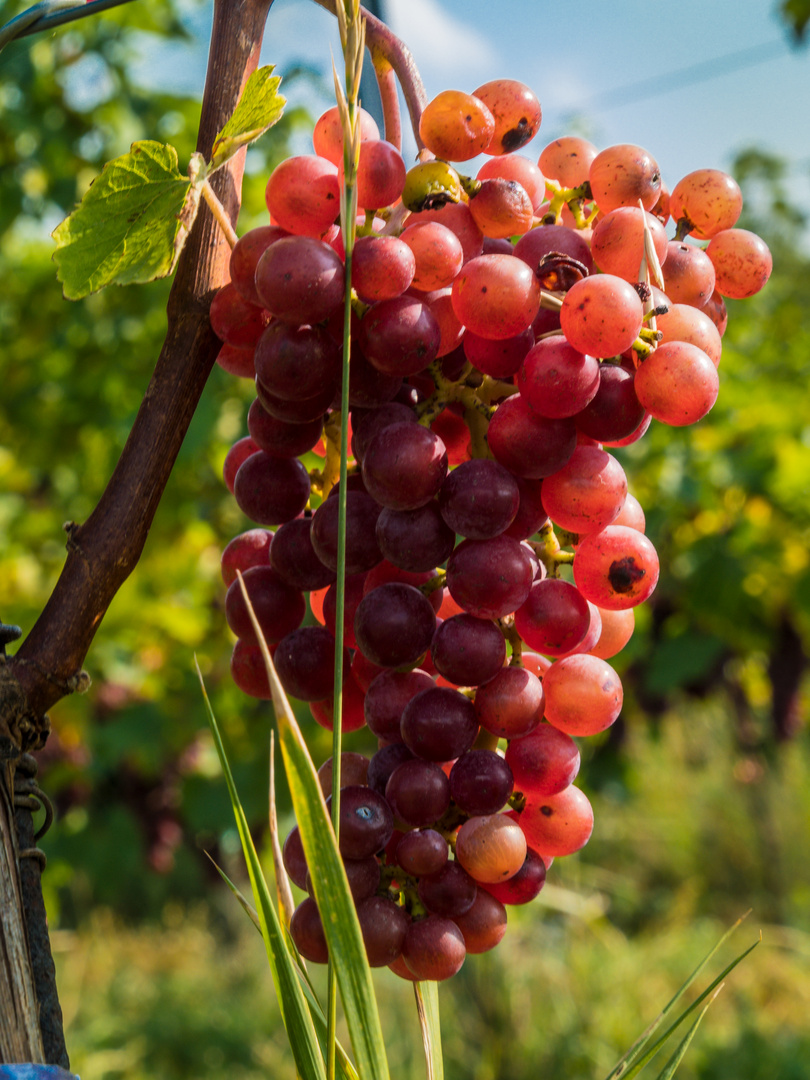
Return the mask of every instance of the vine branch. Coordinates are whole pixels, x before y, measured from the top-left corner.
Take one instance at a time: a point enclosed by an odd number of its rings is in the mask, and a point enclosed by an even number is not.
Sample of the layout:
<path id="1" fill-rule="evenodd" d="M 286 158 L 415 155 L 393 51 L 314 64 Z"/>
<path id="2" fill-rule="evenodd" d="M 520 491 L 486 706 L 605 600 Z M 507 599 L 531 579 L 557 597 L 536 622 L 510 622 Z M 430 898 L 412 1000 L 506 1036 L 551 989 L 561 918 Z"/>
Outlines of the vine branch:
<path id="1" fill-rule="evenodd" d="M 62 573 L 40 617 L 8 665 L 25 697 L 26 711 L 43 729 L 43 715 L 74 682 L 109 604 L 140 558 L 154 515 L 220 346 L 209 324 L 209 306 L 214 293 L 226 280 L 230 250 L 213 216 L 203 209 L 182 253 L 168 303 L 168 331 L 160 356 L 119 462 L 95 510 L 84 524 L 71 526 L 67 558 Z M 196 150 L 209 158 L 215 136 L 232 112 L 249 76 L 257 67 L 264 27 L 272 0 L 215 0 L 213 32 Z M 212 178 L 212 184 L 231 221 L 237 220 L 245 153 L 241 152 Z"/>

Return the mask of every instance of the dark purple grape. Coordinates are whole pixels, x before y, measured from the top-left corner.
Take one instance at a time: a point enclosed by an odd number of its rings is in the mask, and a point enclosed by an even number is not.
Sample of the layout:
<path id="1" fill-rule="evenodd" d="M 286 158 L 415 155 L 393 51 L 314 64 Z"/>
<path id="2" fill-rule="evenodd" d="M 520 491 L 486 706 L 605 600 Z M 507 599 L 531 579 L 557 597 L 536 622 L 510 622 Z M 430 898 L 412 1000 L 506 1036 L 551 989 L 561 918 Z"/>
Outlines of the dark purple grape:
<path id="1" fill-rule="evenodd" d="M 401 955 L 405 938 L 410 922 L 410 918 L 404 909 L 387 897 L 371 896 L 357 904 L 357 913 L 370 967 L 386 966 L 394 961 Z"/>
<path id="2" fill-rule="evenodd" d="M 463 935 L 452 920 L 435 915 L 431 915 L 424 919 L 412 922 L 406 935 L 402 951 L 406 966 L 419 981 L 442 981 L 455 975 L 463 965 L 466 954 Z"/>
<path id="3" fill-rule="evenodd" d="M 451 554 L 455 545 L 455 534 L 443 519 L 437 501 L 431 500 L 424 505 L 413 510 L 403 510 L 383 509 L 377 521 L 377 539 L 385 558 L 399 568 L 413 572 L 423 572 L 433 569 L 443 563 Z"/>
<path id="4" fill-rule="evenodd" d="M 265 640 L 269 642 L 277 642 L 288 633 L 299 627 L 306 613 L 306 606 L 302 592 L 287 584 L 271 566 L 260 566 L 244 571 L 243 581 Z M 232 583 L 227 592 L 225 602 L 225 616 L 230 628 L 236 636 L 247 641 L 257 642 L 257 636 L 253 628 L 239 580 Z"/>
<path id="5" fill-rule="evenodd" d="M 349 369 L 349 402 L 351 407 L 375 408 L 391 401 L 403 385 L 401 377 L 387 374 L 379 370 L 369 362 L 360 350 L 353 345 Z"/>
<path id="6" fill-rule="evenodd" d="M 290 934 L 296 946 L 303 957 L 314 963 L 324 964 L 328 962 L 328 949 L 321 919 L 316 903 L 312 897 L 306 897 L 295 910 L 290 921 Z"/>
<path id="7" fill-rule="evenodd" d="M 587 406 L 573 418 L 578 430 L 588 436 L 601 442 L 612 442 L 622 439 L 631 434 L 638 428 L 645 416 L 645 409 L 639 402 L 634 389 L 634 374 L 619 365 L 602 363 L 600 367 L 600 384 L 597 393 Z"/>
<path id="8" fill-rule="evenodd" d="M 275 320 L 264 332 L 256 345 L 254 356 L 256 376 L 268 393 L 284 400 L 298 401 L 316 396 L 326 383 L 335 383 L 340 377 L 340 352 L 327 331 L 321 327 L 308 325 L 294 326 Z"/>
<path id="9" fill-rule="evenodd" d="M 450 772 L 450 785 L 451 797 L 460 809 L 472 816 L 495 814 L 503 808 L 512 792 L 514 784 L 511 769 L 505 760 L 492 750 L 475 749 L 467 752 L 457 759 Z"/>
<path id="10" fill-rule="evenodd" d="M 260 306 L 261 302 L 255 285 L 255 274 L 257 263 L 261 256 L 275 241 L 291 234 L 278 226 L 271 225 L 255 227 L 240 237 L 231 252 L 230 261 L 231 284 L 245 299 Z"/>
<path id="11" fill-rule="evenodd" d="M 433 362 L 438 352 L 441 336 L 439 325 L 428 306 L 416 297 L 401 296 L 374 304 L 364 316 L 360 325 L 360 341 L 363 351 L 370 362 L 387 374 L 405 377 L 421 372 Z"/>
<path id="12" fill-rule="evenodd" d="M 431 646 L 431 657 L 437 671 L 449 681 L 460 686 L 472 686 L 484 684 L 497 675 L 504 663 L 506 655 L 506 644 L 502 633 L 494 622 L 466 614 L 460 614 L 446 619 L 437 627 Z"/>
<path id="13" fill-rule="evenodd" d="M 221 558 L 221 569 L 223 581 L 227 587 L 236 580 L 236 570 L 244 573 L 252 567 L 269 565 L 269 550 L 274 535 L 270 530 L 256 528 L 249 530 L 233 538 L 224 549 Z"/>
<path id="14" fill-rule="evenodd" d="M 478 724 L 473 704 L 468 698 L 452 689 L 444 687 L 435 687 L 418 693 L 404 709 L 401 722 L 401 733 L 403 741 L 415 755 L 425 760 L 441 762 L 453 760 L 471 748 L 478 731 Z"/>
<path id="15" fill-rule="evenodd" d="M 234 484 L 234 497 L 240 509 L 252 520 L 261 525 L 281 525 L 296 518 L 304 509 L 310 497 L 310 481 L 308 471 L 297 458 L 281 458 L 259 451 L 246 459 L 237 472 Z"/>
<path id="16" fill-rule="evenodd" d="M 257 398 L 251 405 L 247 417 L 248 430 L 252 439 L 260 449 L 275 457 L 296 457 L 309 451 L 317 444 L 322 435 L 323 423 L 321 416 L 306 423 L 289 423 L 271 416 L 263 407 Z"/>
<path id="17" fill-rule="evenodd" d="M 436 616 L 428 599 L 414 586 L 396 582 L 390 582 L 373 589 L 363 598 L 356 612 L 354 629 L 357 645 L 366 658 L 383 667 L 398 667 L 414 663 L 429 649 L 436 623 Z"/>
<path id="18" fill-rule="evenodd" d="M 284 866 L 291 880 L 301 889 L 307 889 L 308 869 L 298 826 L 296 825 L 289 833 L 283 845 L 282 856 Z"/>
<path id="19" fill-rule="evenodd" d="M 385 798 L 368 787 L 357 785 L 351 785 L 341 789 L 340 799 L 339 846 L 343 858 L 364 859 L 385 847 L 393 834 L 394 824 L 392 812 Z M 327 806 L 331 807 L 331 797 L 327 801 Z"/>
<path id="20" fill-rule="evenodd" d="M 399 842 L 396 851 L 396 859 L 400 867 L 409 874 L 419 877 L 438 873 L 447 862 L 449 854 L 448 844 L 442 835 L 433 829 L 426 828 L 406 833 Z"/>
<path id="21" fill-rule="evenodd" d="M 368 571 L 381 562 L 383 557 L 376 540 L 376 522 L 381 509 L 368 494 L 356 491 L 347 491 L 346 520 L 346 574 L 357 574 Z M 314 550 L 323 563 L 333 570 L 337 569 L 339 499 L 326 499 L 313 514 L 311 539 Z"/>
<path id="22" fill-rule="evenodd" d="M 388 780 L 395 769 L 403 762 L 414 759 L 414 755 L 401 741 L 384 746 L 375 753 L 370 760 L 367 777 L 367 783 L 370 788 L 379 794 L 384 796 Z"/>
<path id="23" fill-rule="evenodd" d="M 308 423 L 323 417 L 335 398 L 337 383 L 328 383 L 315 395 L 305 399 L 285 400 L 269 392 L 257 378 L 255 384 L 257 397 L 265 411 L 275 418 L 290 423 Z"/>
<path id="24" fill-rule="evenodd" d="M 374 894 L 379 886 L 381 874 L 380 865 L 374 855 L 361 859 L 354 859 L 344 858 L 343 863 L 347 877 L 351 894 L 356 904 Z M 313 894 L 311 875 L 307 872 L 306 887 L 308 893 Z"/>
<path id="25" fill-rule="evenodd" d="M 576 427 L 573 419 L 549 419 L 537 415 L 519 393 L 503 401 L 498 407 L 490 423 L 487 434 L 488 444 L 496 460 L 515 476 L 536 479 L 550 475 L 566 465 L 576 447 Z"/>
<path id="26" fill-rule="evenodd" d="M 319 559 L 312 545 L 311 536 L 311 518 L 303 518 L 293 520 L 281 526 L 274 534 L 269 555 L 270 563 L 283 579 L 296 588 L 306 591 L 320 590 L 327 587 L 335 581 L 336 574 Z"/>
<path id="27" fill-rule="evenodd" d="M 420 878 L 418 889 L 418 896 L 431 913 L 450 918 L 461 915 L 472 907 L 477 891 L 476 883 L 457 861 L 448 861 L 438 873 Z"/>
<path id="28" fill-rule="evenodd" d="M 466 538 L 485 540 L 503 533 L 514 520 L 520 506 L 520 494 L 516 480 L 503 466 L 490 459 L 478 458 L 463 462 L 446 476 L 439 493 L 438 500 L 443 519 L 456 533 Z"/>
<path id="29" fill-rule="evenodd" d="M 384 428 L 398 422 L 411 423 L 417 423 L 416 413 L 406 405 L 391 401 L 365 413 L 353 426 L 352 441 L 353 454 L 357 461 L 362 461 L 367 447 L 376 434 Z"/>
<path id="30" fill-rule="evenodd" d="M 378 675 L 369 686 L 364 701 L 364 708 L 366 723 L 374 735 L 386 741 L 400 741 L 400 723 L 402 712 L 409 701 L 418 693 L 434 685 L 432 678 L 425 672 L 419 669 L 406 672 L 387 670 Z"/>
<path id="31" fill-rule="evenodd" d="M 518 485 L 520 496 L 520 505 L 516 516 L 511 524 L 505 531 L 505 535 L 521 541 L 533 536 L 540 528 L 548 522 L 548 517 L 542 502 L 542 481 L 538 479 L 530 479 L 517 477 L 516 481 Z"/>
<path id="32" fill-rule="evenodd" d="M 443 816 L 450 804 L 450 789 L 447 777 L 439 765 L 432 762 L 416 759 L 403 762 L 392 773 L 385 788 L 385 798 L 397 819 L 407 825 L 422 828 L 433 824 Z"/>
<path id="33" fill-rule="evenodd" d="M 297 629 L 286 635 L 279 643 L 273 658 L 281 683 L 288 694 L 302 701 L 321 701 L 332 696 L 334 688 L 335 639 L 324 626 L 308 626 Z M 344 649 L 344 677 L 348 673 L 350 660 L 348 649 Z"/>
<path id="34" fill-rule="evenodd" d="M 513 612 L 526 600 L 532 585 L 533 572 L 530 560 L 518 541 L 508 536 L 499 536 L 485 541 L 465 540 L 456 548 L 448 561 L 447 570 L 447 585 L 454 600 L 468 613 L 483 619 L 497 619 Z"/>
<path id="35" fill-rule="evenodd" d="M 391 425 L 378 432 L 368 445 L 362 465 L 362 473 L 367 490 L 380 505 L 395 510 L 413 510 L 428 502 L 438 493 L 447 471 L 448 463 L 447 452 L 443 441 L 429 429 L 419 424 L 400 422 Z"/>
<path id="36" fill-rule="evenodd" d="M 546 867 L 541 857 L 529 846 L 523 866 L 516 875 L 503 882 L 482 884 L 481 890 L 485 890 L 502 903 L 510 905 L 516 905 L 528 903 L 537 896 L 545 883 L 546 875 Z"/>
<path id="37" fill-rule="evenodd" d="M 297 325 L 308 324 L 313 325 L 327 318 L 342 304 L 344 297 L 344 266 L 339 256 L 329 245 L 320 240 L 305 236 L 290 236 L 277 241 L 263 253 L 257 264 L 255 279 L 256 288 L 262 305 L 280 320 Z"/>

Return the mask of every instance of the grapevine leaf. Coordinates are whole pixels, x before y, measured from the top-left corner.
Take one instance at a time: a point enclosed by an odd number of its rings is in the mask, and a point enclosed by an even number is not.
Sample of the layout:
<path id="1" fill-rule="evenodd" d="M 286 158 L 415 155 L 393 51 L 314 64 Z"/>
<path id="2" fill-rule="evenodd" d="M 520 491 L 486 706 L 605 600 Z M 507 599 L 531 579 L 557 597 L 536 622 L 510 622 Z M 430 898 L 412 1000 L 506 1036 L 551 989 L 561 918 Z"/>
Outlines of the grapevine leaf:
<path id="1" fill-rule="evenodd" d="M 177 151 L 171 145 L 150 141 L 132 143 L 130 152 L 106 164 L 76 209 L 53 232 L 57 247 L 54 257 L 66 299 L 78 300 L 110 284 L 143 283 L 167 276 L 174 268 L 199 207 L 200 189 L 178 171 Z"/>
<path id="2" fill-rule="evenodd" d="M 233 114 L 215 139 L 209 170 L 209 174 L 223 165 L 242 147 L 256 140 L 280 119 L 287 100 L 277 92 L 282 78 L 272 76 L 274 64 L 257 69 L 250 77 Z"/>

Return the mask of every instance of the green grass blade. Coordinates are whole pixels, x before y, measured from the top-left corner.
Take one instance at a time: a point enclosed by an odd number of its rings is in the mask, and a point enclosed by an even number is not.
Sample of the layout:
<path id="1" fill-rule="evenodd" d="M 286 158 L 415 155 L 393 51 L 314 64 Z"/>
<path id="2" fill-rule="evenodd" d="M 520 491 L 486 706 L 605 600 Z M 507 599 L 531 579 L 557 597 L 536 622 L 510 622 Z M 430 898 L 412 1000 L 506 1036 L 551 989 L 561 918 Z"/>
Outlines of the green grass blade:
<path id="1" fill-rule="evenodd" d="M 415 982 L 414 989 L 425 1054 L 427 1080 L 444 1080 L 438 991 L 438 984 L 434 982 Z"/>
<path id="2" fill-rule="evenodd" d="M 198 671 L 211 729 L 226 781 L 247 866 L 269 963 L 278 998 L 282 1018 L 288 1037 L 298 1072 L 302 1080 L 325 1080 L 325 1069 L 321 1049 L 310 1012 L 294 965 L 286 944 L 283 930 L 270 895 L 234 782 L 218 726 L 198 666 Z"/>
<path id="3" fill-rule="evenodd" d="M 634 1064 L 655 1032 L 674 1008 L 679 1000 L 711 959 L 747 917 L 750 911 L 742 916 L 727 930 L 713 947 L 703 958 L 659 1014 L 616 1064 L 606 1080 L 618 1080 L 627 1076 L 629 1070 Z M 674 1026 L 678 1026 L 683 1018 L 683 1015 Z"/>
<path id="4" fill-rule="evenodd" d="M 325 1046 L 327 1031 L 327 1025 L 322 1006 L 291 940 L 287 941 L 298 966 L 298 974 L 302 980 L 303 992 L 311 1011 L 321 1045 Z M 261 929 L 258 913 L 228 876 L 209 855 L 209 858 L 225 883 L 236 897 L 257 930 L 261 933 Z M 359 1080 L 358 1074 L 339 1040 L 336 1044 L 338 1062 L 345 1080 Z"/>
<path id="5" fill-rule="evenodd" d="M 667 1029 L 649 1046 L 641 1057 L 623 1075 L 629 1080 L 636 1076 L 655 1055 L 663 1045 L 686 1018 L 697 1009 L 700 1005 L 723 981 L 726 977 L 761 941 L 757 940 L 753 944 L 730 963 L 695 1000 L 689 1007 L 685 1009 Z"/>
<path id="6" fill-rule="evenodd" d="M 318 777 L 299 727 L 276 671 L 251 605 L 241 574 L 237 571 L 247 607 L 265 662 L 279 729 L 279 739 L 294 810 L 307 862 L 312 872 L 313 891 L 321 915 L 329 951 L 336 973 L 344 1015 L 349 1032 L 357 1069 L 362 1080 L 389 1080 L 389 1072 L 374 988 L 354 904 Z"/>
<path id="7" fill-rule="evenodd" d="M 671 1080 L 687 1050 L 704 1016 L 724 985 L 721 983 L 707 1002 L 683 1039 L 655 1080 Z"/>

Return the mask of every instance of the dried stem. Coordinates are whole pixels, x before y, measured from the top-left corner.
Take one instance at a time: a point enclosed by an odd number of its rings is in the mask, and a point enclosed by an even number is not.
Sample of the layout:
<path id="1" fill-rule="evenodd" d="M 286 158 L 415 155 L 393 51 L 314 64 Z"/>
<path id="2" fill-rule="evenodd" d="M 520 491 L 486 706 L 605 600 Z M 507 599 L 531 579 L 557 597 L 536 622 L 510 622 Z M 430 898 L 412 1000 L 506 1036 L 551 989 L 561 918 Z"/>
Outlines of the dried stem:
<path id="1" fill-rule="evenodd" d="M 406 45 L 380 20 L 361 7 L 360 11 L 366 25 L 366 43 L 371 53 L 376 71 L 381 61 L 387 62 L 394 71 L 402 89 L 409 112 L 411 122 L 418 149 L 424 148 L 419 135 L 419 122 L 422 111 L 428 99 L 422 80 L 412 55 Z M 313 1 L 331 13 L 336 14 L 335 0 L 315 0 Z M 380 86 L 384 109 L 388 91 L 384 93 Z M 388 137 L 388 119 L 386 113 L 386 136 Z"/>

